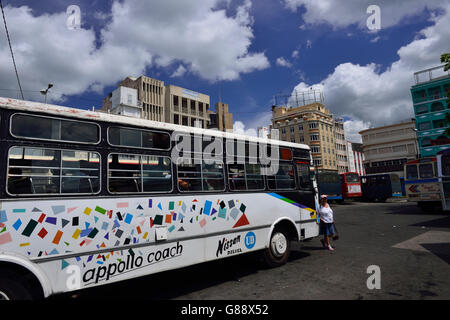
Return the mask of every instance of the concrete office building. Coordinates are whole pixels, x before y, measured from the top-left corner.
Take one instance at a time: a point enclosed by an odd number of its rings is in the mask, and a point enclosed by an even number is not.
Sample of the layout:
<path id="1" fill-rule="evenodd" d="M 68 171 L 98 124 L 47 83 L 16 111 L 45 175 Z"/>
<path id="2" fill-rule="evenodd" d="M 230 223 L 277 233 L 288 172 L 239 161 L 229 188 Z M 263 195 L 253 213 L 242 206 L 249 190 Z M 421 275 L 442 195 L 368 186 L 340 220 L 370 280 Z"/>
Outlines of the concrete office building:
<path id="1" fill-rule="evenodd" d="M 337 167 L 335 129 L 335 120 L 328 109 L 325 108 L 324 104 L 316 102 L 306 105 L 297 107 L 275 106 L 272 107 L 272 121 L 271 130 L 275 129 L 279 129 L 279 139 L 284 141 L 307 144 L 311 147 L 314 165 L 319 169 L 338 171 Z"/>
<path id="2" fill-rule="evenodd" d="M 344 118 L 334 118 L 334 129 L 336 153 L 336 157 L 337 169 L 339 173 L 349 172 L 349 167 L 347 150 L 347 146 L 345 133 L 344 126 Z"/>
<path id="3" fill-rule="evenodd" d="M 203 128 L 208 128 L 210 120 L 209 118 L 210 96 L 177 86 L 171 85 L 166 86 L 165 105 L 165 122 L 194 127 L 195 126 Z"/>
<path id="4" fill-rule="evenodd" d="M 229 110 L 228 104 L 221 102 L 215 104 L 215 112 L 209 111 L 210 122 L 209 129 L 215 129 L 220 131 L 229 132 L 233 132 L 233 117 Z"/>
<path id="5" fill-rule="evenodd" d="M 132 88 L 137 90 L 139 107 L 142 107 L 141 117 L 145 119 L 157 121 L 165 121 L 165 103 L 164 99 L 165 95 L 165 89 L 164 82 L 144 76 L 137 77 L 139 78 L 132 77 L 128 77 L 119 83 L 117 87 L 123 87 Z M 103 100 L 101 111 L 106 112 L 111 112 L 112 106 L 112 92 Z"/>
<path id="6" fill-rule="evenodd" d="M 359 132 L 362 136 L 364 158 L 364 167 L 366 174 L 389 173 L 397 173 L 399 177 L 403 177 L 403 167 L 405 162 L 416 159 L 418 155 L 418 149 L 416 141 L 415 118 L 410 120 L 390 125 L 364 130 Z"/>
<path id="7" fill-rule="evenodd" d="M 450 138 L 444 133 L 449 126 L 445 116 L 450 106 L 447 101 L 447 95 L 450 91 L 450 70 L 444 71 L 444 65 L 420 71 L 414 74 L 415 85 L 411 86 L 411 92 L 414 108 L 416 123 L 416 127 L 418 130 L 418 140 L 421 157 L 426 157 L 435 156 L 438 151 L 450 148 Z"/>
<path id="8" fill-rule="evenodd" d="M 138 100 L 138 104 L 142 109 L 141 118 L 155 121 L 173 123 L 188 126 L 197 126 L 203 128 L 208 128 L 210 121 L 209 115 L 210 97 L 207 95 L 173 85 L 169 85 L 165 86 L 163 81 L 143 76 L 137 78 L 128 77 L 119 83 L 117 87 L 125 87 L 137 90 Z M 101 112 L 111 112 L 112 108 L 112 92 L 103 101 Z"/>

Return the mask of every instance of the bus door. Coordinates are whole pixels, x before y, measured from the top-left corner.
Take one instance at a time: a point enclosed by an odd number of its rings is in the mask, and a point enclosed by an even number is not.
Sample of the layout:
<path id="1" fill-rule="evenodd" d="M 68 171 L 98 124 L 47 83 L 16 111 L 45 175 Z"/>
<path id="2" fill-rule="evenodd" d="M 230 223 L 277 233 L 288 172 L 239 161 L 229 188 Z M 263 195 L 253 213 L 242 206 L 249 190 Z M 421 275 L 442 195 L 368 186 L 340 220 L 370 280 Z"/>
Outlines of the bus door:
<path id="1" fill-rule="evenodd" d="M 440 157 L 438 157 L 438 173 L 439 179 L 441 186 L 441 191 L 442 207 L 444 211 L 450 210 L 450 154 L 444 154 Z"/>

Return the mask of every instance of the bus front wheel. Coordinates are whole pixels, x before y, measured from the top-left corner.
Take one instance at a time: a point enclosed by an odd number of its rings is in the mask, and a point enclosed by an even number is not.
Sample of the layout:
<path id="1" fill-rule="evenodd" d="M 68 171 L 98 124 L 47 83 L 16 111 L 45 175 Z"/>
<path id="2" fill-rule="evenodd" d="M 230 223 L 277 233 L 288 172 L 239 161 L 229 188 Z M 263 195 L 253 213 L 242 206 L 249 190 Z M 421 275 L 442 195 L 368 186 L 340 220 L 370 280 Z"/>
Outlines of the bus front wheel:
<path id="1" fill-rule="evenodd" d="M 287 262 L 290 252 L 290 240 L 288 232 L 282 228 L 275 228 L 271 236 L 268 248 L 265 249 L 264 254 L 264 259 L 266 263 L 269 267 L 278 267 L 285 264 Z"/>

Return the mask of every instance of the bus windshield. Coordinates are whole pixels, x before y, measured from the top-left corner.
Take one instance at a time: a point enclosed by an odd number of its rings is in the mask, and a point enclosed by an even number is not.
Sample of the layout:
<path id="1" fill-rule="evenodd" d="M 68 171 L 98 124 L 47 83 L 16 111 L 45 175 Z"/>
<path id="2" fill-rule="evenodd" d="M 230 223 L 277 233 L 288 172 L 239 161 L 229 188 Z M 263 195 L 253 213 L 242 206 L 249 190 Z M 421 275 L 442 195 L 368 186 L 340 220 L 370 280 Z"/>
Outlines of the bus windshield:
<path id="1" fill-rule="evenodd" d="M 323 183 L 338 183 L 340 182 L 339 177 L 340 176 L 336 173 L 320 173 L 319 178 L 320 182 Z"/>
<path id="2" fill-rule="evenodd" d="M 450 176 L 450 154 L 448 155 L 443 155 L 442 158 L 442 175 L 445 176 Z"/>
<path id="3" fill-rule="evenodd" d="M 407 179 L 417 179 L 418 177 L 417 165 L 415 164 L 411 165 L 409 165 L 406 167 L 406 171 Z"/>
<path id="4" fill-rule="evenodd" d="M 359 178 L 358 174 L 354 173 L 348 173 L 350 174 L 346 174 L 346 179 L 348 183 L 357 183 L 359 182 Z"/>
<path id="5" fill-rule="evenodd" d="M 429 164 L 420 164 L 419 167 L 420 174 L 420 178 L 432 178 L 433 176 L 433 167 L 431 163 L 427 163 Z"/>

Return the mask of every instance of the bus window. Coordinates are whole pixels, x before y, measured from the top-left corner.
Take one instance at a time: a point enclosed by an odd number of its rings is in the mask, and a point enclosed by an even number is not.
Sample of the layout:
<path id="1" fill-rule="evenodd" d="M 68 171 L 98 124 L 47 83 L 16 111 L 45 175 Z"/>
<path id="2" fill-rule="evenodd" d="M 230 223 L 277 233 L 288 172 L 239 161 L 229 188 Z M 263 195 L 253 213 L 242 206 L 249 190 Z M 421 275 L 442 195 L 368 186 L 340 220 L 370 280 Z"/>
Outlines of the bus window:
<path id="1" fill-rule="evenodd" d="M 223 169 L 223 163 L 216 161 L 211 163 L 201 160 L 185 159 L 182 163 L 177 165 L 178 177 L 178 187 L 180 192 L 201 191 L 224 191 L 225 189 Z"/>
<path id="2" fill-rule="evenodd" d="M 297 163 L 297 172 L 299 181 L 299 188 L 305 190 L 310 190 L 312 186 L 311 182 L 310 173 L 310 168 L 309 164 L 305 163 Z"/>
<path id="3" fill-rule="evenodd" d="M 239 190 L 264 190 L 265 187 L 263 175 L 261 173 L 261 166 L 258 164 L 229 164 L 228 167 L 229 182 L 230 190 L 234 191 Z"/>
<path id="4" fill-rule="evenodd" d="M 283 164 L 279 163 L 279 169 L 276 175 L 267 176 L 268 185 L 269 189 L 273 190 L 282 189 L 295 189 L 294 169 L 292 164 Z"/>
<path id="5" fill-rule="evenodd" d="M 167 133 L 144 130 L 135 129 L 119 127 L 109 127 L 108 130 L 108 140 L 110 144 L 116 146 L 137 148 L 156 149 L 166 150 L 170 149 L 170 137 Z"/>
<path id="6" fill-rule="evenodd" d="M 53 118 L 49 118 L 38 116 L 22 114 L 14 114 L 11 118 L 11 133 L 13 136 L 33 139 L 50 140 L 96 144 L 100 141 L 100 129 L 98 125 L 93 123 L 83 122 Z"/>
<path id="7" fill-rule="evenodd" d="M 229 164 L 228 166 L 228 170 L 229 182 L 230 190 L 234 191 L 239 190 L 246 190 L 245 171 L 245 165 L 243 164 Z"/>
<path id="8" fill-rule="evenodd" d="M 248 190 L 264 190 L 265 186 L 263 174 L 262 176 L 261 171 L 261 165 L 257 164 L 247 164 L 245 165 L 246 169 L 246 173 L 247 185 Z"/>
<path id="9" fill-rule="evenodd" d="M 61 187 L 62 193 L 89 193 L 94 194 L 100 192 L 100 157 L 97 153 L 81 151 L 62 151 L 62 172 Z"/>
<path id="10" fill-rule="evenodd" d="M 169 157 L 157 156 L 145 156 L 121 154 L 110 154 L 108 158 L 108 190 L 112 193 L 130 193 L 153 192 L 170 192 L 172 189 L 172 184 L 171 163 Z"/>
<path id="11" fill-rule="evenodd" d="M 135 155 L 113 154 L 108 155 L 108 188 L 109 192 L 114 193 L 126 193 L 141 192 L 140 173 L 141 175 L 140 166 L 140 156 Z"/>
<path id="12" fill-rule="evenodd" d="M 359 182 L 359 178 L 358 174 L 354 173 L 347 173 L 346 176 L 347 183 L 357 183 Z"/>
<path id="13" fill-rule="evenodd" d="M 420 164 L 419 167 L 420 178 L 433 178 L 433 167 L 431 163 L 427 163 L 429 164 Z"/>
<path id="14" fill-rule="evenodd" d="M 445 176 L 450 176 L 450 154 L 446 155 L 443 155 L 441 161 L 442 159 L 442 175 Z"/>
<path id="15" fill-rule="evenodd" d="M 143 188 L 143 192 L 151 192 L 172 191 L 172 186 L 171 163 L 170 158 L 166 157 L 154 156 L 143 156 L 142 159 Z"/>
<path id="16" fill-rule="evenodd" d="M 418 177 L 418 172 L 416 163 L 411 165 L 407 165 L 406 167 L 406 171 L 407 179 L 417 179 Z"/>
<path id="17" fill-rule="evenodd" d="M 61 150 L 19 147 L 14 147 L 9 151 L 8 172 L 8 183 L 7 190 L 12 195 L 30 195 L 53 194 L 97 194 L 100 190 L 100 155 L 94 152 Z"/>

